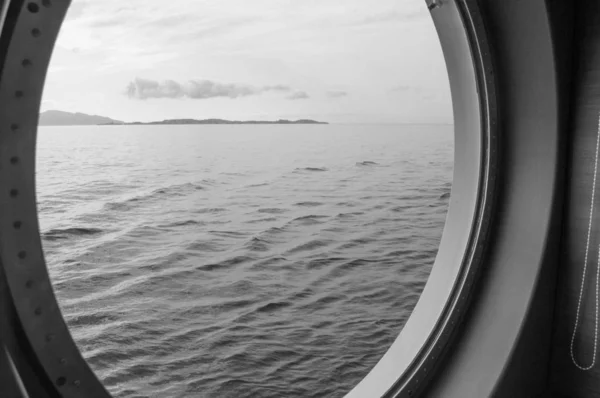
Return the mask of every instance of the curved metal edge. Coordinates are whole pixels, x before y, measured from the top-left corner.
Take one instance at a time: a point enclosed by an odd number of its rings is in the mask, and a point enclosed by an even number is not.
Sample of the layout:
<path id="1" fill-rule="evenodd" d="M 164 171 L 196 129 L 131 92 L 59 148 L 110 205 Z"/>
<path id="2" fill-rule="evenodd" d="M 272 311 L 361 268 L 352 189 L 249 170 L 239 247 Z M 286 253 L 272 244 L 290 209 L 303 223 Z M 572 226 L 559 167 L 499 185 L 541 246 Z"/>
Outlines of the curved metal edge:
<path id="1" fill-rule="evenodd" d="M 442 366 L 444 372 L 438 372 L 426 391 L 426 397 L 462 398 L 467 397 L 522 397 L 545 396 L 550 349 L 556 269 L 559 249 L 564 157 L 561 134 L 567 109 L 563 108 L 561 77 L 557 68 L 561 55 L 556 52 L 548 1 L 542 0 L 479 0 L 494 57 L 498 94 L 499 112 L 502 122 L 499 138 L 503 150 L 498 172 L 499 180 L 496 202 L 497 218 L 493 221 L 485 265 L 468 313 L 462 326 L 460 338 L 455 341 Z"/>
<path id="2" fill-rule="evenodd" d="M 52 288 L 44 258 L 39 230 L 35 192 L 35 147 L 40 104 L 45 77 L 55 40 L 69 5 L 70 0 L 12 0 L 0 36 L 0 162 L 0 259 L 23 335 L 33 352 L 27 360 L 36 363 L 48 378 L 54 391 L 47 391 L 48 395 L 67 397 L 106 397 L 110 396 L 91 370 L 76 346 L 63 319 Z M 40 381 L 28 380 L 35 383 Z"/>
<path id="3" fill-rule="evenodd" d="M 13 396 L 18 396 L 24 398 L 29 398 L 29 395 L 20 376 L 18 371 L 12 358 L 9 351 L 4 346 L 4 353 L 5 357 L 4 358 L 7 364 L 9 369 L 8 371 L 11 375 L 14 381 L 15 386 L 17 391 L 10 391 L 15 395 Z M 0 350 L 0 355 L 2 355 L 2 350 Z M 4 387 L 6 386 L 3 386 L 3 389 L 5 392 Z"/>
<path id="4" fill-rule="evenodd" d="M 446 61 L 452 94 L 455 126 L 455 168 L 450 205 L 440 247 L 430 276 L 418 303 L 403 330 L 385 355 L 367 376 L 348 394 L 347 398 L 371 396 L 400 397 L 412 397 L 418 395 L 434 375 L 456 333 L 469 306 L 486 250 L 493 214 L 498 156 L 496 93 L 493 65 L 481 14 L 475 0 L 436 0 L 428 3 L 440 40 Z"/>

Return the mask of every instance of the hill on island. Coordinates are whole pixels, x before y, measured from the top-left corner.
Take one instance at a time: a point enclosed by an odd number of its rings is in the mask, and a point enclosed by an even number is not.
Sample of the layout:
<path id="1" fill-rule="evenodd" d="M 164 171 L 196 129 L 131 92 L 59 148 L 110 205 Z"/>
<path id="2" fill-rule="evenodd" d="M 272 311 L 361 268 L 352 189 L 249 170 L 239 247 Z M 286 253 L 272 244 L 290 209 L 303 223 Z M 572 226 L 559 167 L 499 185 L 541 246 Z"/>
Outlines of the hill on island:
<path id="1" fill-rule="evenodd" d="M 167 124 L 171 125 L 182 124 L 328 124 L 325 122 L 320 122 L 308 119 L 304 119 L 293 121 L 280 119 L 276 121 L 233 121 L 221 119 L 169 119 L 160 121 L 146 122 L 125 122 L 98 115 L 90 115 L 82 113 L 73 113 L 54 110 L 48 110 L 40 114 L 39 123 L 40 126 L 65 126 L 88 125 L 158 125 Z"/>
<path id="2" fill-rule="evenodd" d="M 124 122 L 112 119 L 107 117 L 95 115 L 90 115 L 78 112 L 76 113 L 65 112 L 56 110 L 50 110 L 40 113 L 39 121 L 39 125 L 44 126 L 58 126 L 81 125 L 115 124 L 123 124 Z"/>

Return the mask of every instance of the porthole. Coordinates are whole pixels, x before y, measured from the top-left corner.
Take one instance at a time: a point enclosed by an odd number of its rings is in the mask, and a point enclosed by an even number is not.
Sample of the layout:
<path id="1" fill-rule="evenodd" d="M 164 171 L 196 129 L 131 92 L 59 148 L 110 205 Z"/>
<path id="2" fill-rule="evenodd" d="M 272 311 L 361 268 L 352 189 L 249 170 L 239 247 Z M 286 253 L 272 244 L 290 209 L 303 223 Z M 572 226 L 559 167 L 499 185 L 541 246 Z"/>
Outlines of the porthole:
<path id="1" fill-rule="evenodd" d="M 453 96 L 456 147 L 453 194 L 444 234 L 432 276 L 416 309 L 403 332 L 374 369 L 349 395 L 358 397 L 366 391 L 377 396 L 414 395 L 433 371 L 436 363 L 428 363 L 427 358 L 439 358 L 452 333 L 477 274 L 477 267 L 473 260 L 483 250 L 479 240 L 485 235 L 485 220 L 491 204 L 490 195 L 493 188 L 494 102 L 490 64 L 485 55 L 485 38 L 477 25 L 477 9 L 469 2 L 439 1 L 428 4 L 439 31 L 446 56 Z M 64 396 L 108 395 L 86 364 L 74 343 L 62 318 L 53 294 L 45 267 L 36 212 L 34 169 L 35 121 L 30 116 L 38 112 L 44 78 L 42 72 L 47 67 L 51 49 L 66 7 L 55 2 L 41 1 L 43 8 L 32 2 L 26 4 L 27 12 L 15 12 L 8 16 L 16 21 L 13 36 L 30 45 L 9 47 L 6 64 L 2 70 L 0 96 L 8 104 L 0 117 L 13 134 L 1 136 L 13 168 L 6 178 L 16 187 L 9 190 L 9 197 L 20 199 L 4 203 L 0 212 L 10 212 L 11 216 L 5 219 L 9 230 L 21 230 L 2 241 L 2 256 L 17 256 L 23 263 L 5 262 L 7 281 L 16 287 L 12 292 L 19 316 L 34 351 L 40 354 L 39 360 L 48 377 Z M 363 166 L 371 166 L 370 160 L 363 161 Z M 437 199 L 447 199 L 443 191 Z M 57 360 L 64 368 L 56 369 Z M 402 375 L 395 373 L 402 368 Z"/>

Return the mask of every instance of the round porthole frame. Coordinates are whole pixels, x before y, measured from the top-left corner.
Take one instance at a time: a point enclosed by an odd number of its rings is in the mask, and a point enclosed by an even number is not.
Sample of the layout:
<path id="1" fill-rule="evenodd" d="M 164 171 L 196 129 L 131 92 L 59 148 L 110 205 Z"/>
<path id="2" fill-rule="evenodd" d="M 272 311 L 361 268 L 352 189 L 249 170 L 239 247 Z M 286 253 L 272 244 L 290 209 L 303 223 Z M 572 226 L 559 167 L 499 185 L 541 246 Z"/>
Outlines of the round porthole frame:
<path id="1" fill-rule="evenodd" d="M 480 268 L 491 218 L 496 181 L 497 141 L 496 101 L 493 69 L 481 16 L 475 0 L 427 0 L 444 51 L 452 93 L 455 130 L 455 172 L 446 225 L 434 267 L 421 298 L 403 331 L 378 364 L 347 396 L 353 397 L 415 397 L 434 372 L 469 305 L 469 299 Z M 45 77 L 55 40 L 69 5 L 70 0 L 4 0 L 0 40 L 0 134 L 0 187 L 5 190 L 0 195 L 0 256 L 2 268 L 20 324 L 49 388 L 62 397 L 110 397 L 79 351 L 62 316 L 52 288 L 44 258 L 39 230 L 35 189 L 35 152 L 38 118 Z"/>
<path id="2" fill-rule="evenodd" d="M 371 372 L 348 394 L 345 398 L 380 397 L 399 398 L 419 396 L 435 373 L 470 304 L 470 299 L 483 263 L 494 214 L 499 154 L 497 102 L 494 68 L 482 15 L 476 0 L 426 0 L 427 5 L 436 27 L 445 59 L 452 96 L 454 123 L 454 175 L 449 207 L 440 246 L 429 278 L 416 306 L 400 334 Z"/>
<path id="3" fill-rule="evenodd" d="M 15 311 L 29 347 L 36 359 L 35 372 L 49 396 L 110 398 L 110 395 L 85 361 L 72 338 L 58 306 L 46 266 L 40 237 L 35 189 L 35 158 L 36 140 L 39 111 L 46 73 L 55 41 L 70 2 L 66 0 L 6 0 L 1 3 L 3 16 L 0 34 L 0 138 L 0 204 L 0 256 L 3 273 L 10 291 Z"/>

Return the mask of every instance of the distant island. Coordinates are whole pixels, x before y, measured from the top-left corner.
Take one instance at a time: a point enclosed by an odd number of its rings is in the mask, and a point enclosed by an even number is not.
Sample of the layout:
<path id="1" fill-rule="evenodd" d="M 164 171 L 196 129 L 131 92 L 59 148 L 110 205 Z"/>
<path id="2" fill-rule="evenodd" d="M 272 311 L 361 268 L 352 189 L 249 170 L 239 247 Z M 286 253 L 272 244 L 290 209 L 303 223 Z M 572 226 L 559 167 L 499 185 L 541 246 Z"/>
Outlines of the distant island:
<path id="1" fill-rule="evenodd" d="M 172 125 L 195 124 L 212 124 L 210 125 L 219 124 L 329 124 L 326 122 L 321 122 L 308 119 L 302 119 L 293 121 L 282 119 L 275 121 L 235 121 L 220 119 L 204 119 L 200 120 L 194 119 L 166 119 L 168 120 L 149 122 L 132 122 L 128 123 L 124 122 L 115 122 L 99 123 L 99 125 Z"/>
<path id="2" fill-rule="evenodd" d="M 40 113 L 39 120 L 39 125 L 43 126 L 47 126 L 94 125 L 109 123 L 123 123 L 123 122 L 102 116 L 94 115 L 90 115 L 82 113 L 73 113 L 54 110 L 50 110 Z"/>
<path id="3" fill-rule="evenodd" d="M 161 121 L 145 122 L 126 122 L 112 119 L 107 117 L 95 115 L 90 115 L 82 113 L 73 113 L 54 110 L 48 110 L 40 114 L 39 123 L 40 126 L 66 126 L 89 125 L 178 125 L 201 124 L 205 125 L 224 124 L 329 124 L 326 122 L 321 122 L 308 119 L 304 119 L 293 121 L 280 119 L 276 121 L 233 121 L 221 119 L 204 119 L 200 120 L 194 119 L 170 119 Z"/>

